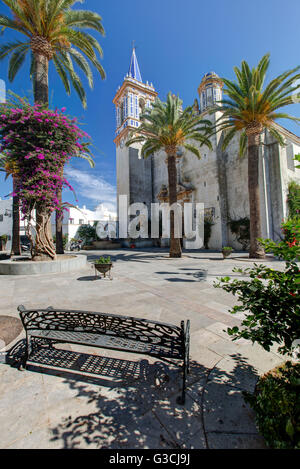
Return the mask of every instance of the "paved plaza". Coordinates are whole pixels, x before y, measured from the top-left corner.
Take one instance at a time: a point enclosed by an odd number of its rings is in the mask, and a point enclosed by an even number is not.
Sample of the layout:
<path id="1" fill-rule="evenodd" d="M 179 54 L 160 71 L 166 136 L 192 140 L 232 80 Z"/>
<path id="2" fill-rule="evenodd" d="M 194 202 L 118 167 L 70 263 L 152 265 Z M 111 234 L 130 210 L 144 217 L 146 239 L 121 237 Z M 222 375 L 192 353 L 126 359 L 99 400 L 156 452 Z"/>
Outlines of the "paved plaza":
<path id="1" fill-rule="evenodd" d="M 196 448 L 265 448 L 264 442 L 257 431 L 252 410 L 243 400 L 242 391 L 253 391 L 258 376 L 284 361 L 275 348 L 269 353 L 245 340 L 232 341 L 223 329 L 239 324 L 241 317 L 231 315 L 228 311 L 236 302 L 232 295 L 212 286 L 216 278 L 225 275 L 242 276 L 238 273 L 232 274 L 233 267 L 251 267 L 250 261 L 234 259 L 242 254 L 236 254 L 224 261 L 221 254 L 207 251 L 185 253 L 183 259 L 169 259 L 167 252 L 151 250 L 121 250 L 104 252 L 114 260 L 113 279 L 96 279 L 91 265 L 80 271 L 69 273 L 26 276 L 0 276 L 0 317 L 18 318 L 17 307 L 22 304 L 27 308 L 52 307 L 114 313 L 147 318 L 179 325 L 182 319 L 191 319 L 191 372 L 188 378 L 186 406 L 176 404 L 182 381 L 180 368 L 150 358 L 121 352 L 70 345 L 58 346 L 50 353 L 42 349 L 37 355 L 36 362 L 25 371 L 19 371 L 16 366 L 24 348 L 24 333 L 20 331 L 17 320 L 15 327 L 17 337 L 9 344 L 5 343 L 5 337 L 1 337 L 3 350 L 0 356 L 0 448 L 102 448 L 125 449 L 142 448 L 165 449 Z M 89 262 L 103 253 L 88 252 Z M 282 262 L 272 261 L 272 268 L 284 267 Z"/>

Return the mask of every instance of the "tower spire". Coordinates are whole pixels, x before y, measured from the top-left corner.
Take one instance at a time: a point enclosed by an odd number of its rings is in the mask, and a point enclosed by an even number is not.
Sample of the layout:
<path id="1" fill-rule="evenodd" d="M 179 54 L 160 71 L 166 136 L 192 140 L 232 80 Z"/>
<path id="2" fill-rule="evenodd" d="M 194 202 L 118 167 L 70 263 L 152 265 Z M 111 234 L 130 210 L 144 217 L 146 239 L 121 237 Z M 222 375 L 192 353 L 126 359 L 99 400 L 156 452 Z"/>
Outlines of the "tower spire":
<path id="1" fill-rule="evenodd" d="M 142 78 L 138 62 L 136 55 L 135 48 L 136 50 L 134 41 L 133 40 L 133 47 L 132 54 L 129 71 L 128 73 L 130 77 L 140 82 L 142 82 Z"/>

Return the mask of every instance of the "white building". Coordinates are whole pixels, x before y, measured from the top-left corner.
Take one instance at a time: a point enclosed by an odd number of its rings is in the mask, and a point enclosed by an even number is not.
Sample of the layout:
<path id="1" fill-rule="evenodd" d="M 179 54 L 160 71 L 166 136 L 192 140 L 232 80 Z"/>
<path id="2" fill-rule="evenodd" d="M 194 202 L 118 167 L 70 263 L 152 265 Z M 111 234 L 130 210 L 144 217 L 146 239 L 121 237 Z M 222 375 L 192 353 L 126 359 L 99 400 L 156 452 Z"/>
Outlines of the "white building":
<path id="1" fill-rule="evenodd" d="M 13 202 L 13 198 L 5 199 L 0 199 L 0 235 L 8 235 L 8 241 L 6 246 L 6 250 L 9 251 L 11 250 L 12 230 L 12 224 Z M 26 236 L 26 231 L 27 223 L 22 220 L 22 215 L 20 212 L 20 236 Z"/>
<path id="2" fill-rule="evenodd" d="M 212 150 L 204 146 L 200 148 L 201 160 L 185 149 L 177 160 L 178 188 L 178 202 L 204 203 L 206 215 L 211 215 L 213 223 L 209 247 L 213 249 L 219 249 L 223 246 L 231 246 L 238 250 L 242 247 L 230 229 L 229 222 L 235 220 L 249 219 L 249 203 L 247 157 L 239 158 L 239 135 L 235 137 L 224 152 L 221 143 L 222 135 L 218 132 L 211 136 Z M 154 202 L 163 202 L 168 200 L 168 180 L 166 160 L 166 153 L 162 151 L 144 159 L 140 155 L 141 143 L 134 144 L 129 147 L 125 145 L 131 133 L 137 134 L 140 123 L 139 116 L 145 106 L 150 106 L 157 94 L 152 84 L 143 83 L 134 49 L 133 51 L 129 72 L 125 77 L 122 86 L 118 89 L 113 102 L 116 108 L 117 125 L 115 138 L 117 171 L 117 195 L 127 195 L 129 203 L 146 203 L 150 214 L 150 204 Z M 261 218 L 263 237 L 278 240 L 281 233 L 280 227 L 282 219 L 287 216 L 287 203 L 288 183 L 293 180 L 300 183 L 300 169 L 297 170 L 293 157 L 300 152 L 300 138 L 281 126 L 275 126 L 285 139 L 286 146 L 281 148 L 267 130 L 261 135 L 260 160 L 260 186 Z M 222 82 L 216 73 L 210 72 L 204 76 L 198 89 L 199 101 L 195 98 L 194 111 L 215 123 L 221 113 L 207 114 L 208 109 L 222 98 Z"/>
<path id="3" fill-rule="evenodd" d="M 83 208 L 76 207 L 71 207 L 69 212 L 64 211 L 63 224 L 63 235 L 68 234 L 68 241 L 79 236 L 77 234 L 79 227 L 83 225 L 89 225 L 93 226 L 95 222 L 101 221 L 115 223 L 116 219 L 116 215 L 114 212 L 110 212 L 103 204 L 99 205 L 95 211 L 88 210 L 84 205 Z M 8 241 L 6 247 L 7 252 L 11 250 L 12 230 L 12 223 L 13 199 L 11 198 L 2 200 L 0 197 L 0 235 L 8 235 Z M 20 212 L 20 236 L 25 236 L 26 234 L 27 223 L 22 219 L 22 215 Z M 51 218 L 52 232 L 54 235 L 56 230 L 55 221 L 55 214 L 53 214 Z M 34 227 L 35 222 L 33 218 L 32 223 Z"/>
<path id="4" fill-rule="evenodd" d="M 84 206 L 82 208 L 78 207 L 70 207 L 68 212 L 64 210 L 63 221 L 63 235 L 68 235 L 68 242 L 73 238 L 78 238 L 78 229 L 83 225 L 89 225 L 93 226 L 96 222 L 100 221 L 105 222 L 116 222 L 116 215 L 114 212 L 110 212 L 103 204 L 100 204 L 95 211 L 91 211 Z M 54 236 L 56 229 L 55 214 L 53 214 L 51 220 L 52 228 L 52 232 Z"/>

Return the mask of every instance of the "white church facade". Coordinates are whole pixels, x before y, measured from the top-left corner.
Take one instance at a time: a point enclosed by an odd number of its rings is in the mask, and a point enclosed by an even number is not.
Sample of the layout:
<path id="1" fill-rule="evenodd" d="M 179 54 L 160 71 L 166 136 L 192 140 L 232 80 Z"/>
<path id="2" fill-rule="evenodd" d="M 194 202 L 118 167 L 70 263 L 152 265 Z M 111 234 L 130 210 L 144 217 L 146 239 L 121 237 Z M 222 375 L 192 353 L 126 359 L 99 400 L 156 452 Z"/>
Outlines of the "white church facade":
<path id="1" fill-rule="evenodd" d="M 224 246 L 231 246 L 237 250 L 243 247 L 231 230 L 230 222 L 249 218 L 248 181 L 247 157 L 240 158 L 238 154 L 238 135 L 232 140 L 226 151 L 221 151 L 221 133 L 215 133 L 211 139 L 212 150 L 204 146 L 200 148 L 201 160 L 185 149 L 177 160 L 178 178 L 178 201 L 185 202 L 204 203 L 206 216 L 213 222 L 209 244 L 210 249 L 220 249 Z M 139 117 L 144 107 L 149 107 L 158 95 L 152 84 L 143 82 L 134 48 L 133 50 L 129 71 L 113 99 L 116 109 L 116 137 L 117 195 L 127 195 L 129 204 L 137 202 L 146 203 L 149 209 L 152 202 L 167 201 L 167 190 L 168 184 L 166 156 L 163 150 L 146 159 L 140 157 L 141 143 L 127 147 L 126 142 L 132 132 L 137 133 L 140 123 Z M 266 130 L 262 135 L 260 150 L 260 194 L 263 237 L 278 240 L 281 234 L 280 224 L 287 215 L 287 198 L 289 181 L 300 181 L 300 170 L 295 167 L 294 156 L 300 152 L 300 138 L 279 125 L 275 125 L 277 129 L 284 136 L 286 145 L 282 148 Z M 222 82 L 216 73 L 212 72 L 204 76 L 198 89 L 198 97 L 194 104 L 195 112 L 199 112 L 214 123 L 220 113 L 208 114 L 209 108 L 222 98 Z"/>

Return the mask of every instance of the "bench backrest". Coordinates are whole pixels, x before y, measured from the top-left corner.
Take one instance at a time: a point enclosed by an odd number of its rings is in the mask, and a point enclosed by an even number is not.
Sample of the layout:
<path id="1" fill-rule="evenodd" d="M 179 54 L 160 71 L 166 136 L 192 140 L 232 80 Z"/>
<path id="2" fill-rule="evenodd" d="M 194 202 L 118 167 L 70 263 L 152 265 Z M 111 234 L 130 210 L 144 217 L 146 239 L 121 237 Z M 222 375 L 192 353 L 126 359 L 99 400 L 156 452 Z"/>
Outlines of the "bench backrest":
<path id="1" fill-rule="evenodd" d="M 184 339 L 184 326 L 183 321 L 180 327 L 165 323 L 143 319 L 112 314 L 100 313 L 83 311 L 63 310 L 57 310 L 50 307 L 45 310 L 27 310 L 22 306 L 18 307 L 23 325 L 26 331 L 35 330 L 49 330 L 85 332 L 96 334 L 107 334 L 118 337 L 123 338 L 170 347 L 181 347 Z"/>

